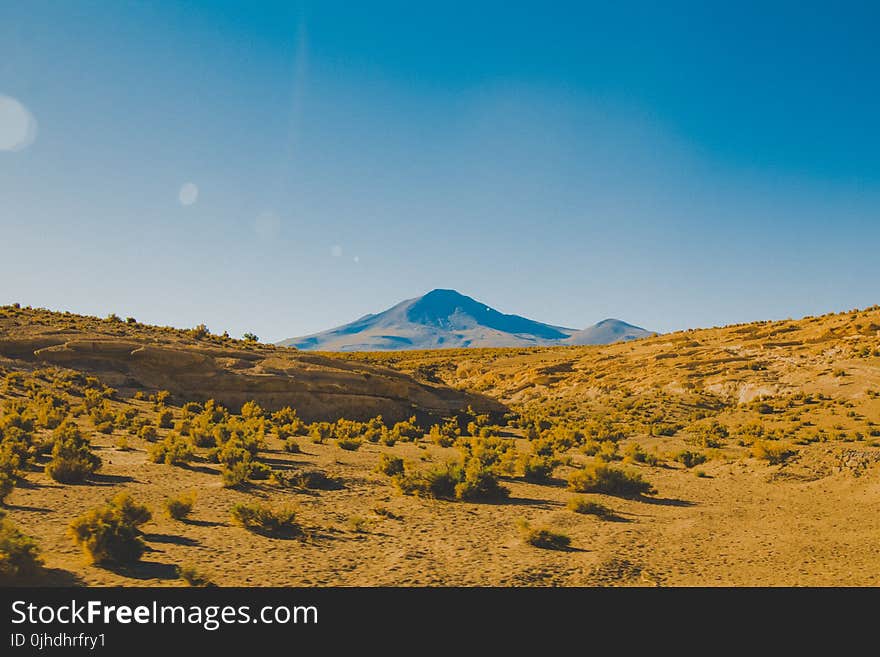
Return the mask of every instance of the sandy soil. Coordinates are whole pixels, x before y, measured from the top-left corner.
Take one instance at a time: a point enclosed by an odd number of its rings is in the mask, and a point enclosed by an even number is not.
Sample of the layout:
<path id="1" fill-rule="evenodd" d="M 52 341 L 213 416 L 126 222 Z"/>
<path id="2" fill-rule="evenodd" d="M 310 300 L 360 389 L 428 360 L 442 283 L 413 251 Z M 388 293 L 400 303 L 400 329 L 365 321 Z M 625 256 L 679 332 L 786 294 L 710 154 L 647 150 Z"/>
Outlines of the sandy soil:
<path id="1" fill-rule="evenodd" d="M 635 501 L 591 494 L 617 512 L 616 522 L 575 514 L 564 506 L 570 495 L 563 484 L 536 485 L 517 480 L 507 481 L 512 499 L 496 504 L 434 501 L 399 495 L 382 475 L 371 472 L 381 452 L 397 453 L 413 464 L 452 458 L 456 450 L 405 443 L 390 448 L 367 444 L 355 453 L 303 441 L 304 454 L 290 455 L 277 450 L 263 455 L 276 466 L 313 464 L 345 480 L 345 489 L 299 493 L 260 485 L 245 493 L 221 488 L 214 466 L 204 463 L 185 468 L 149 463 L 136 438 L 130 451 L 111 447 L 113 436 L 102 436 L 97 450 L 106 463 L 95 485 L 61 486 L 40 473 L 30 476 L 31 485 L 16 489 L 8 501 L 10 516 L 42 545 L 46 564 L 60 583 L 72 578 L 90 585 L 178 585 L 174 565 L 190 563 L 220 585 L 344 586 L 353 585 L 877 585 L 880 581 L 880 483 L 874 459 L 877 448 L 850 449 L 849 461 L 857 466 L 840 468 L 842 447 L 808 445 L 786 466 L 773 466 L 749 458 L 711 461 L 703 467 L 706 478 L 679 468 L 638 466 L 658 489 L 658 495 Z M 70 519 L 125 489 L 154 511 L 154 519 L 144 527 L 149 550 L 141 564 L 127 571 L 88 566 L 66 533 Z M 229 509 L 236 501 L 258 499 L 270 505 L 296 504 L 310 538 L 285 540 L 258 536 L 230 523 Z M 519 518 L 560 530 L 572 537 L 571 551 L 540 550 L 523 542 L 515 526 Z M 165 496 L 196 489 L 199 497 L 191 521 L 181 522 L 164 517 L 160 507 Z M 389 510 L 396 518 L 376 515 L 377 506 Z"/>

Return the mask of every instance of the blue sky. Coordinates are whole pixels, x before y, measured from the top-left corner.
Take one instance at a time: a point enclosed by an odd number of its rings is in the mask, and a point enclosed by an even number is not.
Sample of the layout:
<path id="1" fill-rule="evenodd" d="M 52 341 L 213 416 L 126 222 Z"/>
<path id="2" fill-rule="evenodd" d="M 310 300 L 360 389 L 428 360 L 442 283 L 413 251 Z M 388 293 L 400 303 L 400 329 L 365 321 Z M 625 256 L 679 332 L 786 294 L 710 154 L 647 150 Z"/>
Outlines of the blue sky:
<path id="1" fill-rule="evenodd" d="M 878 9 L 875 3 L 494 3 L 58 2 L 6 0 L 0 9 L 0 300 L 101 315 L 113 312 L 153 323 L 255 333 L 268 341 L 323 330 L 437 287 L 457 289 L 501 310 L 577 329 L 612 316 L 659 331 L 841 310 L 880 302 L 880 133 Z"/>

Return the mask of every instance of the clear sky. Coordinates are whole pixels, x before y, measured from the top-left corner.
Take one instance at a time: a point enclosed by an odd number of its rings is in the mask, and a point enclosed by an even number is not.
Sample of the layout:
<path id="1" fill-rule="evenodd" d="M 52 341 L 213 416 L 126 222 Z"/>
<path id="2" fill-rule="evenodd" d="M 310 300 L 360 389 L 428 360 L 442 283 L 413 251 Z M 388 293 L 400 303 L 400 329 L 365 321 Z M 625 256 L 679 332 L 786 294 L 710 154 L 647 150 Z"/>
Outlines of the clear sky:
<path id="1" fill-rule="evenodd" d="M 456 289 L 502 310 L 577 329 L 611 316 L 658 331 L 844 310 L 880 302 L 880 5 L 872 2 L 394 2 L 162 2 L 2 0 L 0 17 L 0 301 L 103 315 L 113 312 L 153 323 L 255 333 L 270 341 L 329 328 L 438 287 Z"/>

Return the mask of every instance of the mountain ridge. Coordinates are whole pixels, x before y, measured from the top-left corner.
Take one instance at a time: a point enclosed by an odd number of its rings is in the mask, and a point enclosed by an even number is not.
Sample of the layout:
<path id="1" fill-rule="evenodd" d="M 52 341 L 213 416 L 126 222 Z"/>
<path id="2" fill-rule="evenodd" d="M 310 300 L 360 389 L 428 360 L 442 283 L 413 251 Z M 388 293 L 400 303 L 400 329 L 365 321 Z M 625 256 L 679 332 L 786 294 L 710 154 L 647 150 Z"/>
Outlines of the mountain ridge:
<path id="1" fill-rule="evenodd" d="M 367 314 L 352 322 L 317 333 L 285 339 L 275 344 L 304 350 L 339 351 L 386 351 L 446 348 L 540 346 L 602 344 L 650 336 L 653 332 L 616 319 L 607 319 L 581 330 L 539 322 L 519 315 L 502 313 L 484 303 L 451 289 L 437 288 L 420 297 L 404 300 L 379 313 Z"/>

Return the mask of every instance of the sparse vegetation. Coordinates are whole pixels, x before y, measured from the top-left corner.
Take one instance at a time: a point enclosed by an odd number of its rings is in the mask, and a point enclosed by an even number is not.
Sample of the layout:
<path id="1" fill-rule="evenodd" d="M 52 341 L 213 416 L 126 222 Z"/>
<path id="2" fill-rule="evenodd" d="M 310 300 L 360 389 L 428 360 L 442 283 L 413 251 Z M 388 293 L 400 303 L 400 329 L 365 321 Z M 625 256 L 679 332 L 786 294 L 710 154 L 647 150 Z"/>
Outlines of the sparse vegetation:
<path id="1" fill-rule="evenodd" d="M 603 538 L 589 544 L 600 559 L 586 581 L 604 583 L 607 552 L 631 528 L 592 492 L 631 498 L 620 507 L 655 536 L 656 523 L 687 516 L 699 541 L 687 546 L 688 558 L 706 558 L 705 572 L 717 577 L 720 566 L 710 560 L 717 541 L 701 518 L 700 509 L 725 510 L 720 490 L 736 502 L 737 513 L 726 519 L 733 534 L 745 523 L 773 522 L 788 546 L 797 546 L 800 535 L 821 530 L 819 515 L 842 523 L 843 489 L 867 498 L 880 447 L 880 396 L 875 379 L 880 309 L 784 322 L 767 322 L 665 335 L 657 339 L 602 347 L 535 348 L 343 354 L 298 354 L 258 342 L 123 321 L 0 306 L 0 499 L 10 520 L 0 521 L 0 584 L 17 568 L 8 552 L 39 561 L 36 543 L 52 549 L 47 578 L 64 580 L 64 569 L 90 583 L 131 584 L 154 566 L 92 571 L 56 548 L 57 522 L 67 525 L 84 507 L 131 480 L 137 497 L 120 496 L 76 519 L 70 533 L 92 561 L 135 564 L 149 539 L 164 567 L 173 554 L 195 559 L 208 532 L 263 546 L 263 540 L 230 526 L 215 515 L 240 500 L 252 511 L 248 521 L 257 533 L 286 537 L 303 531 L 278 529 L 284 518 L 264 522 L 254 506 L 283 517 L 285 500 L 306 499 L 307 513 L 336 540 L 319 541 L 330 561 L 342 555 L 337 546 L 357 540 L 366 548 L 378 540 L 396 554 L 407 529 L 431 541 L 441 526 L 451 550 L 473 541 L 504 541 L 491 527 L 510 527 L 517 513 L 548 509 L 561 525 L 549 528 L 533 519 L 537 543 L 553 546 L 555 530 L 570 527 L 573 537 L 594 528 Z M 388 401 L 387 421 L 360 413 L 356 396 L 346 407 L 356 419 L 342 418 L 312 398 L 298 410 L 276 407 L 280 395 L 258 391 L 251 402 L 222 375 L 305 378 L 313 366 L 333 382 L 333 361 L 351 377 L 381 387 L 381 366 L 418 374 L 422 384 L 482 394 L 506 404 L 509 413 L 446 409 L 443 417 Z M 162 358 L 203 361 L 230 388 L 212 387 L 228 407 L 208 398 L 185 377 L 159 391 L 134 367 L 125 375 L 90 364 L 77 371 L 30 358 L 35 345 L 58 345 L 77 336 L 94 345 L 119 343 L 128 359 L 129 342 L 146 345 L 137 355 L 159 372 Z M 579 575 L 530 569 L 521 549 L 508 553 L 511 577 L 487 567 L 487 582 L 583 583 Z M 192 502 L 179 491 L 195 487 L 204 495 L 204 521 L 175 525 L 179 538 L 141 533 L 153 510 L 180 520 L 192 512 Z M 393 497 L 387 483 L 406 494 L 446 500 L 499 502 L 482 510 Z M 418 585 L 434 581 L 407 559 L 400 574 Z M 816 508 L 816 515 L 799 519 L 796 533 L 782 515 L 792 508 Z M 828 472 L 821 488 L 788 485 L 788 481 Z M 645 500 L 659 483 L 679 500 Z M 278 583 L 267 568 L 247 572 L 257 583 Z M 205 576 L 182 565 L 181 580 L 198 586 Z M 631 571 L 611 559 L 609 573 L 625 582 Z M 867 563 L 864 541 L 854 534 L 854 559 Z M 756 494 L 737 499 L 740 472 Z M 572 495 L 553 485 L 555 476 L 568 479 Z M 796 581 L 828 583 L 817 571 Z M 622 521 L 602 525 L 572 513 Z M 157 463 L 193 464 L 181 470 L 151 466 Z M 35 539 L 5 529 L 12 520 Z M 216 572 L 223 582 L 240 583 L 235 574 Z M 474 582 L 474 576 L 455 571 L 455 582 Z M 276 558 L 268 553 L 255 558 L 261 568 Z M 332 581 L 361 582 L 337 571 Z M 669 582 L 698 583 L 669 572 Z M 670 506 L 696 504 L 693 514 Z M 768 500 L 756 514 L 751 500 Z M 767 463 L 786 467 L 760 474 Z M 722 581 L 743 581 L 727 570 Z M 868 581 L 855 573 L 841 582 Z M 642 557 L 652 567 L 648 542 Z M 407 521 L 387 508 L 398 505 Z M 711 459 L 711 476 L 700 467 Z M 329 581 L 323 571 L 311 581 Z M 375 535 L 358 536 L 374 525 Z M 499 553 L 487 549 L 490 564 Z M 389 480 L 368 474 L 374 468 Z"/>
<path id="2" fill-rule="evenodd" d="M 139 560 L 147 547 L 140 536 L 139 526 L 150 513 L 126 497 L 117 499 L 105 505 L 87 512 L 72 522 L 70 526 L 70 534 L 74 541 L 79 545 L 90 562 L 98 564 L 114 563 L 119 564 L 129 564 Z"/>
<path id="3" fill-rule="evenodd" d="M 686 468 L 692 468 L 707 461 L 707 457 L 705 454 L 688 450 L 684 450 L 674 454 L 674 460 L 682 464 Z"/>
<path id="4" fill-rule="evenodd" d="M 381 454 L 377 469 L 376 467 L 377 472 L 390 476 L 395 476 L 404 474 L 404 463 L 402 458 L 388 454 Z"/>
<path id="5" fill-rule="evenodd" d="M 73 421 L 66 421 L 55 430 L 50 462 L 45 467 L 46 474 L 56 481 L 63 483 L 79 483 L 84 481 L 101 467 L 101 459 L 91 451 L 90 441 L 84 437 L 78 426 Z"/>
<path id="6" fill-rule="evenodd" d="M 196 493 L 193 491 L 173 497 L 166 498 L 164 504 L 166 512 L 170 518 L 177 520 L 184 520 L 191 512 L 196 500 Z"/>
<path id="7" fill-rule="evenodd" d="M 168 465 L 184 465 L 190 462 L 194 455 L 192 442 L 188 439 L 175 432 L 169 432 L 164 439 L 153 444 L 149 450 L 149 457 L 155 463 L 164 463 Z"/>
<path id="8" fill-rule="evenodd" d="M 442 466 L 424 470 L 398 474 L 393 480 L 398 489 L 405 494 L 452 500 L 478 501 L 503 499 L 509 495 L 509 490 L 499 483 L 496 476 L 477 459 L 471 459 L 464 464 L 457 462 L 449 462 Z"/>
<path id="9" fill-rule="evenodd" d="M 595 493 L 602 493 L 627 497 L 652 494 L 656 492 L 653 486 L 642 478 L 640 474 L 627 471 L 601 463 L 595 463 L 586 465 L 583 469 L 573 471 L 568 479 L 568 488 L 576 492 Z"/>
<path id="10" fill-rule="evenodd" d="M 186 582 L 190 587 L 214 587 L 215 585 L 209 577 L 191 565 L 186 564 L 177 567 L 177 571 L 178 577 Z"/>
<path id="11" fill-rule="evenodd" d="M 248 504 L 240 503 L 233 506 L 231 513 L 232 521 L 248 530 L 262 535 L 275 537 L 282 536 L 297 536 L 303 534 L 302 529 L 296 521 L 296 512 L 291 508 L 273 509 L 257 504 Z"/>
<path id="12" fill-rule="evenodd" d="M 39 549 L 35 541 L 24 533 L 0 510 L 0 585 L 9 586 L 22 583 L 38 575 L 42 569 L 42 562 Z"/>
<path id="13" fill-rule="evenodd" d="M 571 543 L 571 538 L 565 534 L 551 529 L 547 527 L 532 527 L 527 521 L 521 521 L 518 526 L 524 541 L 532 546 L 545 549 L 563 550 L 568 548 Z"/>
<path id="14" fill-rule="evenodd" d="M 592 501 L 580 496 L 576 496 L 569 499 L 567 503 L 567 507 L 576 513 L 587 515 L 594 515 L 603 519 L 609 519 L 614 517 L 614 512 L 608 507 L 598 502 Z"/>
<path id="15" fill-rule="evenodd" d="M 768 461 L 771 464 L 781 464 L 794 455 L 796 451 L 792 449 L 787 445 L 768 441 L 756 441 L 752 446 L 751 451 L 751 455 L 755 458 Z"/>

